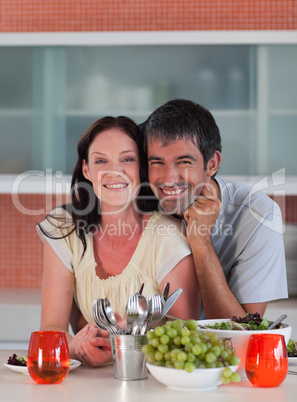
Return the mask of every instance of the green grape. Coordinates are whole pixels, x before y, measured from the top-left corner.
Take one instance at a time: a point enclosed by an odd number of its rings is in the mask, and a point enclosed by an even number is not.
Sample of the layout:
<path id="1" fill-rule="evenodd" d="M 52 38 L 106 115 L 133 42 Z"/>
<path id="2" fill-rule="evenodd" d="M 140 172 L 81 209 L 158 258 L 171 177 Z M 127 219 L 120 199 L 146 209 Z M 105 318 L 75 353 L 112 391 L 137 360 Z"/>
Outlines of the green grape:
<path id="1" fill-rule="evenodd" d="M 161 336 L 160 339 L 161 344 L 167 345 L 169 343 L 170 339 L 168 335 L 165 334 Z"/>
<path id="2" fill-rule="evenodd" d="M 193 353 L 189 352 L 187 355 L 187 361 L 193 363 L 195 362 L 196 358 L 196 357 Z"/>
<path id="3" fill-rule="evenodd" d="M 163 367 L 165 364 L 164 360 L 160 360 L 162 361 L 155 361 L 154 364 L 155 366 L 159 366 Z"/>
<path id="4" fill-rule="evenodd" d="M 168 345 L 164 344 L 160 344 L 158 347 L 158 350 L 163 354 L 167 353 L 169 349 Z"/>
<path id="5" fill-rule="evenodd" d="M 193 344 L 190 342 L 186 344 L 184 348 L 184 349 L 187 353 L 192 351 Z"/>
<path id="6" fill-rule="evenodd" d="M 183 328 L 184 324 L 184 320 L 180 319 L 173 321 L 172 327 L 175 329 L 179 329 Z"/>
<path id="7" fill-rule="evenodd" d="M 176 329 L 174 328 L 170 328 L 169 330 L 168 328 L 167 334 L 170 338 L 174 338 L 177 337 L 178 333 Z"/>
<path id="8" fill-rule="evenodd" d="M 186 362 L 184 366 L 185 371 L 187 371 L 189 373 L 193 372 L 196 368 L 195 364 L 191 362 Z"/>
<path id="9" fill-rule="evenodd" d="M 181 336 L 176 336 L 175 338 L 174 336 L 173 342 L 175 345 L 180 346 L 181 344 Z"/>
<path id="10" fill-rule="evenodd" d="M 208 342 L 205 343 L 205 345 L 207 349 L 207 350 L 211 348 L 212 347 L 212 343 L 208 341 Z"/>
<path id="11" fill-rule="evenodd" d="M 202 361 L 206 360 L 205 359 L 205 353 L 202 353 L 198 355 L 197 358 Z"/>
<path id="12" fill-rule="evenodd" d="M 230 367 L 225 367 L 222 373 L 223 376 L 227 378 L 230 378 L 233 372 Z"/>
<path id="13" fill-rule="evenodd" d="M 207 363 L 212 363 L 216 361 L 217 359 L 216 355 L 214 353 L 210 352 L 205 355 L 205 359 Z"/>
<path id="14" fill-rule="evenodd" d="M 187 359 L 187 354 L 185 352 L 181 351 L 177 354 L 177 360 L 182 361 L 186 361 Z"/>
<path id="15" fill-rule="evenodd" d="M 175 360 L 177 360 L 177 356 L 180 351 L 180 349 L 174 349 L 169 353 L 171 353 L 171 357 L 172 361 Z"/>
<path id="16" fill-rule="evenodd" d="M 189 337 L 191 338 L 190 339 L 191 343 L 196 344 L 200 344 L 201 342 L 200 338 L 197 336 L 193 335 Z"/>
<path id="17" fill-rule="evenodd" d="M 229 355 L 229 353 L 225 350 L 224 349 L 221 353 L 221 356 L 223 359 L 227 359 Z"/>
<path id="18" fill-rule="evenodd" d="M 232 382 L 238 383 L 239 381 L 240 383 L 241 378 L 240 374 L 235 372 L 233 372 L 230 378 Z"/>
<path id="19" fill-rule="evenodd" d="M 195 330 L 197 328 L 198 324 L 196 320 L 190 319 L 186 321 L 184 325 L 190 330 Z"/>
<path id="20" fill-rule="evenodd" d="M 240 361 L 240 359 L 235 355 L 231 355 L 228 359 L 228 364 L 233 366 L 234 365 L 238 365 Z"/>
<path id="21" fill-rule="evenodd" d="M 191 334 L 190 330 L 187 328 L 182 328 L 181 331 L 181 336 L 183 337 L 187 336 L 185 337 L 189 337 Z"/>
<path id="22" fill-rule="evenodd" d="M 155 357 L 154 355 L 156 361 L 160 361 L 163 360 L 164 356 L 163 352 L 162 354 L 158 349 L 155 353 Z"/>
<path id="23" fill-rule="evenodd" d="M 164 335 L 165 331 L 163 327 L 157 326 L 154 330 L 154 332 L 157 337 L 162 337 L 160 336 Z"/>
<path id="24" fill-rule="evenodd" d="M 155 336 L 154 330 L 151 330 L 147 332 L 146 336 L 148 340 L 150 340 L 156 337 Z"/>
<path id="25" fill-rule="evenodd" d="M 152 345 L 154 348 L 158 348 L 158 347 L 160 343 L 159 338 L 154 338 L 150 340 L 151 347 Z"/>
<path id="26" fill-rule="evenodd" d="M 149 352 L 151 353 L 147 353 L 145 356 L 146 359 L 149 364 L 153 364 L 155 361 L 155 353 L 153 352 Z"/>
<path id="27" fill-rule="evenodd" d="M 189 373 L 198 368 L 223 368 L 222 381 L 225 385 L 231 381 L 240 382 L 240 377 L 238 373 L 233 373 L 229 366 L 239 364 L 239 359 L 235 353 L 231 340 L 226 338 L 222 339 L 213 333 L 207 332 L 203 332 L 197 329 L 197 322 L 193 320 L 184 321 L 179 319 L 174 321 L 169 321 L 162 326 L 157 327 L 147 333 L 148 342 L 142 349 L 147 361 L 151 364 L 179 369 L 183 369 Z"/>
<path id="28" fill-rule="evenodd" d="M 221 348 L 218 346 L 214 346 L 210 348 L 210 350 L 216 357 L 220 356 L 221 352 Z"/>
<path id="29" fill-rule="evenodd" d="M 171 361 L 171 352 L 169 351 L 165 353 L 164 356 L 164 360 L 167 361 Z"/>
<path id="30" fill-rule="evenodd" d="M 177 369 L 183 369 L 184 367 L 184 363 L 185 365 L 184 361 L 176 360 L 174 363 L 174 367 Z"/>
<path id="31" fill-rule="evenodd" d="M 218 341 L 219 339 L 219 335 L 216 333 L 209 333 L 210 335 L 209 334 L 211 342 L 214 343 Z"/>
<path id="32" fill-rule="evenodd" d="M 230 378 L 228 378 L 222 375 L 221 378 L 222 383 L 226 385 L 230 383 Z"/>
<path id="33" fill-rule="evenodd" d="M 192 353 L 197 356 L 202 353 L 202 349 L 200 345 L 201 344 L 196 344 L 194 345 L 193 345 L 192 349 Z"/>
<path id="34" fill-rule="evenodd" d="M 188 336 L 182 336 L 181 341 L 181 342 L 183 345 L 187 345 L 190 341 L 190 337 Z"/>
<path id="35" fill-rule="evenodd" d="M 142 348 L 142 352 L 145 354 L 149 353 L 154 351 L 154 347 L 153 346 L 149 344 L 145 344 Z"/>
<path id="36" fill-rule="evenodd" d="M 203 343 L 201 343 L 201 353 L 206 353 L 207 351 L 207 346 Z"/>

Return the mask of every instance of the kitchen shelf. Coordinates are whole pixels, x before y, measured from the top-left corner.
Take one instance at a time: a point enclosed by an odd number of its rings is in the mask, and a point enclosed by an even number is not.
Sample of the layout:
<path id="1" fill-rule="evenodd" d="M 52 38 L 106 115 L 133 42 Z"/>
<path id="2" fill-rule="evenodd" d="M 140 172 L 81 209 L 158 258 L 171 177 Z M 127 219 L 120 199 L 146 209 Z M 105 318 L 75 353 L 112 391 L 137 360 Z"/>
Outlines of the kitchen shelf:
<path id="1" fill-rule="evenodd" d="M 297 45 L 183 45 L 148 45 L 144 46 L 45 46 L 16 48 L 12 47 L 0 48 L 0 57 L 5 61 L 1 67 L 0 84 L 1 101 L 0 114 L 0 173 L 19 173 L 25 170 L 35 169 L 44 171 L 49 168 L 55 171 L 60 170 L 66 174 L 71 172 L 76 159 L 76 145 L 80 136 L 93 121 L 105 115 L 126 115 L 141 124 L 154 109 L 170 99 L 179 98 L 191 99 L 209 109 L 216 119 L 222 136 L 223 160 L 220 170 L 220 175 L 265 175 L 286 166 L 286 174 L 297 175 L 297 169 L 293 162 L 297 145 L 296 125 L 297 109 L 296 95 L 297 85 L 296 75 Z M 8 83 L 14 83 L 14 92 Z M 286 140 L 280 138 L 279 131 Z"/>

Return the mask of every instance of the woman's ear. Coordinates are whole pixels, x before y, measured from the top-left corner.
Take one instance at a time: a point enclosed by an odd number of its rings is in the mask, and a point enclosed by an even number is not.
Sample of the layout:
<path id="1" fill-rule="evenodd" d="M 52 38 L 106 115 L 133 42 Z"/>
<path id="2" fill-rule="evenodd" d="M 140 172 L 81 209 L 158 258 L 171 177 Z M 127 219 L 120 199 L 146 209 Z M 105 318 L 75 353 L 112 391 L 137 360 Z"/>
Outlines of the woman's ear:
<path id="1" fill-rule="evenodd" d="M 82 171 L 83 175 L 86 179 L 90 181 L 89 174 L 89 168 L 87 163 L 85 159 L 83 159 L 82 167 Z"/>
<path id="2" fill-rule="evenodd" d="M 213 155 L 207 164 L 207 176 L 212 177 L 217 171 L 221 162 L 221 154 L 219 151 L 215 151 Z"/>

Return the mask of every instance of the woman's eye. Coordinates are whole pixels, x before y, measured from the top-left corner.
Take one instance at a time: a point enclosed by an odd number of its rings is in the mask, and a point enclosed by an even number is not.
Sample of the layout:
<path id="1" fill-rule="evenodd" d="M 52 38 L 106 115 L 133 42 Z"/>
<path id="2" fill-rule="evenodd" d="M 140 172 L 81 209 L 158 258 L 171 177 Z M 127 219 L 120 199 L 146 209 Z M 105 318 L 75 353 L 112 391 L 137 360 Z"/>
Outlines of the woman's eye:
<path id="1" fill-rule="evenodd" d="M 101 164 L 106 162 L 102 159 L 99 159 L 94 163 L 99 164 Z"/>
<path id="2" fill-rule="evenodd" d="M 124 162 L 130 162 L 134 161 L 134 158 L 132 157 L 126 157 L 124 160 Z"/>

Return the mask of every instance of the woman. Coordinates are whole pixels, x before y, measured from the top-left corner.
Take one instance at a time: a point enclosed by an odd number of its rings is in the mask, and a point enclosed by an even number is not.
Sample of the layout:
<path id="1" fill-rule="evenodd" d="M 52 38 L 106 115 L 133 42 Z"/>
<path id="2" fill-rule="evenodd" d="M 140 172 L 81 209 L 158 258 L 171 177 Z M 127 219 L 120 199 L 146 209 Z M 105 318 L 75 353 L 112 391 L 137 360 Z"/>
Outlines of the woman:
<path id="1" fill-rule="evenodd" d="M 142 199 L 147 198 L 148 186 L 141 185 L 146 176 L 146 157 L 143 151 L 141 134 L 136 124 L 129 117 L 106 117 L 97 121 L 87 130 L 78 143 L 78 159 L 72 178 L 72 203 L 55 210 L 37 227 L 44 242 L 44 268 L 42 284 L 42 305 L 41 330 L 60 330 L 66 332 L 71 357 L 77 359 L 90 366 L 97 366 L 112 359 L 108 335 L 95 326 L 92 314 L 92 303 L 94 298 L 109 298 L 114 310 L 123 318 L 128 297 L 139 289 L 139 282 L 144 283 L 144 294 L 153 294 L 161 292 L 166 282 L 170 282 L 172 291 L 180 286 L 184 291 L 171 310 L 171 314 L 185 318 L 198 318 L 200 309 L 200 294 L 190 249 L 176 219 L 158 213 L 144 212 L 150 209 L 149 202 Z M 68 331 L 73 299 L 83 317 L 79 332 L 72 338 Z"/>

